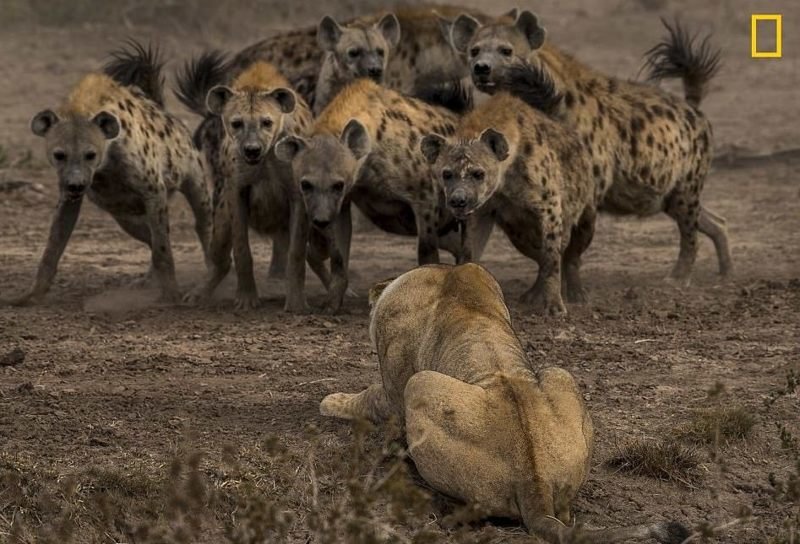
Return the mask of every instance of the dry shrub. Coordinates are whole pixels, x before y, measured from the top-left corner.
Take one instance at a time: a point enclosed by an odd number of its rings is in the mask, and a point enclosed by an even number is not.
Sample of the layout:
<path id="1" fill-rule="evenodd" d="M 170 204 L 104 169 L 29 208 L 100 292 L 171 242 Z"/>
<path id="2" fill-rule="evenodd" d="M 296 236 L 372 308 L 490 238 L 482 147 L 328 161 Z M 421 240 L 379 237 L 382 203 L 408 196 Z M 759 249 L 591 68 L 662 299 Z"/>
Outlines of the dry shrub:
<path id="1" fill-rule="evenodd" d="M 636 440 L 618 448 L 617 454 L 607 462 L 608 466 L 617 470 L 639 476 L 645 476 L 665 481 L 678 481 L 692 488 L 699 478 L 697 469 L 699 462 L 699 457 L 695 449 L 671 440 L 666 441 Z"/>

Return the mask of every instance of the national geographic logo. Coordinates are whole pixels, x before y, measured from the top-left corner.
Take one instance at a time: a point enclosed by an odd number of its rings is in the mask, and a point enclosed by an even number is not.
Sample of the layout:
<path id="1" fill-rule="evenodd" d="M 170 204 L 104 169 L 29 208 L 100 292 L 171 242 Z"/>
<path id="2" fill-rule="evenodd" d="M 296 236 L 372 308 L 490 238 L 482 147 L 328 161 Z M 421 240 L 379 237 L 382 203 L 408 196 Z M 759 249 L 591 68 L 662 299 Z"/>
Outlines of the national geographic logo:
<path id="1" fill-rule="evenodd" d="M 751 54 L 752 58 L 782 58 L 782 14 L 751 14 Z M 773 34 L 774 36 L 774 46 L 763 49 L 759 49 L 759 29 L 763 36 Z M 765 36 L 762 42 L 770 43 L 769 36 Z"/>

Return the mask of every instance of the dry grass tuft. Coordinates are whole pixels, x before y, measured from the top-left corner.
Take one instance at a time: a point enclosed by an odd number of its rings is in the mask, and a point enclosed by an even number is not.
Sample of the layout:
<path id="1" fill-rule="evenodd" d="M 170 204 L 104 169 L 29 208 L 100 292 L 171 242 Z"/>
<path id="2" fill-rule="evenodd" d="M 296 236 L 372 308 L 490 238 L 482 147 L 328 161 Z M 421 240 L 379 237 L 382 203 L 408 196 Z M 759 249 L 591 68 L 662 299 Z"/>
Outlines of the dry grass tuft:
<path id="1" fill-rule="evenodd" d="M 665 481 L 677 481 L 693 488 L 699 477 L 697 470 L 699 462 L 699 456 L 694 448 L 672 441 L 662 441 L 636 440 L 618 448 L 617 454 L 607 462 L 608 466 L 617 470 L 639 476 L 645 476 Z"/>
<path id="2" fill-rule="evenodd" d="M 751 410 L 741 407 L 721 407 L 699 411 L 695 415 L 694 419 L 688 424 L 676 430 L 676 437 L 700 444 L 715 444 L 727 441 L 748 439 L 751 435 L 756 420 Z"/>

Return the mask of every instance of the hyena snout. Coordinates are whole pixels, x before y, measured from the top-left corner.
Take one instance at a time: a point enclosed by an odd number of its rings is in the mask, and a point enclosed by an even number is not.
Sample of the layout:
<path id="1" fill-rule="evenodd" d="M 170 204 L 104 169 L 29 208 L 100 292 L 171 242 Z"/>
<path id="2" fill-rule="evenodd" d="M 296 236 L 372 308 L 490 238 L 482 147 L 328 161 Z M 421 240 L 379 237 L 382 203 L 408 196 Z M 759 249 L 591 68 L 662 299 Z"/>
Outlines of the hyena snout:
<path id="1" fill-rule="evenodd" d="M 79 197 L 86 191 L 89 185 L 89 177 L 81 170 L 67 172 L 62 179 L 62 184 L 67 194 L 71 197 Z"/>
<path id="2" fill-rule="evenodd" d="M 242 149 L 245 159 L 249 162 L 254 163 L 259 161 L 263 153 L 263 144 L 256 142 L 249 142 L 244 145 Z"/>
<path id="3" fill-rule="evenodd" d="M 462 212 L 466 210 L 468 203 L 468 195 L 465 189 L 459 188 L 452 191 L 448 198 L 448 206 L 455 212 Z"/>
<path id="4" fill-rule="evenodd" d="M 473 64 L 473 75 L 478 78 L 485 79 L 491 75 L 492 69 L 491 65 L 488 63 L 483 61 L 479 61 Z"/>
<path id="5" fill-rule="evenodd" d="M 377 82 L 381 82 L 383 75 L 383 66 L 372 66 L 367 69 L 367 73 L 370 78 Z"/>

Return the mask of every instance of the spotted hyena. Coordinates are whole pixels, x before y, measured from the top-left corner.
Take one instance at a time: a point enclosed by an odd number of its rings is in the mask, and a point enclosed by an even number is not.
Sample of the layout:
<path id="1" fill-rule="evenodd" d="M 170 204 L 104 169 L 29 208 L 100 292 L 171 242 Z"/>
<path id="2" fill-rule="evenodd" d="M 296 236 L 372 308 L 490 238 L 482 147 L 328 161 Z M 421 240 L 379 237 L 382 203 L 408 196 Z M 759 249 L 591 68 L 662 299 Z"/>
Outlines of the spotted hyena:
<path id="1" fill-rule="evenodd" d="M 463 117 L 452 136 L 429 134 L 422 139 L 420 149 L 431 166 L 432 181 L 442 187 L 447 205 L 456 218 L 467 220 L 471 227 L 476 217 L 494 219 L 518 250 L 539 263 L 538 274 L 534 285 L 523 295 L 522 302 L 531 303 L 538 311 L 549 314 L 566 313 L 561 290 L 570 302 L 585 302 L 586 298 L 580 276 L 580 259 L 593 237 L 597 203 L 589 153 L 574 131 L 544 113 L 557 110 L 563 98 L 541 70 L 529 65 L 502 83 L 513 90 L 531 81 L 539 82 L 543 92 L 532 94 L 522 89 L 520 94 L 527 102 L 506 92 L 498 92 Z"/>
<path id="2" fill-rule="evenodd" d="M 286 311 L 298 312 L 306 310 L 304 290 L 306 249 L 308 230 L 305 209 L 288 166 L 275 159 L 273 148 L 280 136 L 304 133 L 311 124 L 311 113 L 308 107 L 289 87 L 289 83 L 273 65 L 259 61 L 237 77 L 230 86 L 217 85 L 206 91 L 201 88 L 192 92 L 206 94 L 207 109 L 221 119 L 225 132 L 218 156 L 212 157 L 225 182 L 216 189 L 210 275 L 206 282 L 186 297 L 193 301 L 209 297 L 229 271 L 233 252 L 238 282 L 236 308 L 255 308 L 258 302 L 249 237 L 250 228 L 273 239 L 274 252 L 273 267 L 287 263 Z M 285 255 L 281 254 L 282 248 L 289 248 Z"/>
<path id="3" fill-rule="evenodd" d="M 459 115 L 448 109 L 406 96 L 364 78 L 345 88 L 316 120 L 309 137 L 285 137 L 276 148 L 277 157 L 291 163 L 296 182 L 303 197 L 314 228 L 328 239 L 333 279 L 329 305 L 332 311 L 339 310 L 346 287 L 351 233 L 350 202 L 377 226 L 391 233 L 417 236 L 417 256 L 419 264 L 438 263 L 440 242 L 461 260 L 461 240 L 456 234 L 457 222 L 442 204 L 440 192 L 430 179 L 427 165 L 416 149 L 423 134 L 434 132 L 451 135 L 455 130 Z M 488 228 L 478 228 L 474 243 L 475 251 L 479 254 L 492 227 L 490 222 Z"/>
<path id="4" fill-rule="evenodd" d="M 680 232 L 680 252 L 671 276 L 688 283 L 697 252 L 697 230 L 708 235 L 715 244 L 721 274 L 726 275 L 732 267 L 724 220 L 701 205 L 700 196 L 711 162 L 713 149 L 711 124 L 698 107 L 718 66 L 719 52 L 710 47 L 707 39 L 699 43 L 678 25 L 667 25 L 670 37 L 647 53 L 652 78 L 682 77 L 685 88 L 685 98 L 676 97 L 652 85 L 620 80 L 598 72 L 545 43 L 545 31 L 534 14 L 524 10 L 514 22 L 505 21 L 483 24 L 467 14 L 458 17 L 450 30 L 451 45 L 465 57 L 476 87 L 488 93 L 494 93 L 507 71 L 523 63 L 531 63 L 542 68 L 554 81 L 564 100 L 559 116 L 565 124 L 573 128 L 591 153 L 591 162 L 601 209 L 611 213 L 644 216 L 665 212 L 676 221 Z"/>
<path id="5" fill-rule="evenodd" d="M 90 73 L 80 81 L 60 108 L 42 110 L 31 121 L 31 131 L 45 140 L 48 161 L 57 172 L 60 196 L 47 244 L 32 288 L 15 302 L 21 304 L 39 301 L 49 289 L 61 257 L 77 220 L 84 196 L 104 210 L 110 213 L 124 231 L 150 247 L 152 254 L 151 272 L 160 283 L 162 299 L 176 302 L 179 298 L 169 234 L 168 199 L 176 190 L 184 194 L 194 212 L 196 231 L 205 252 L 208 244 L 211 216 L 210 203 L 202 160 L 194 146 L 188 128 L 163 108 L 161 65 L 157 53 L 132 42 L 132 49 L 118 52 L 103 73 Z"/>

